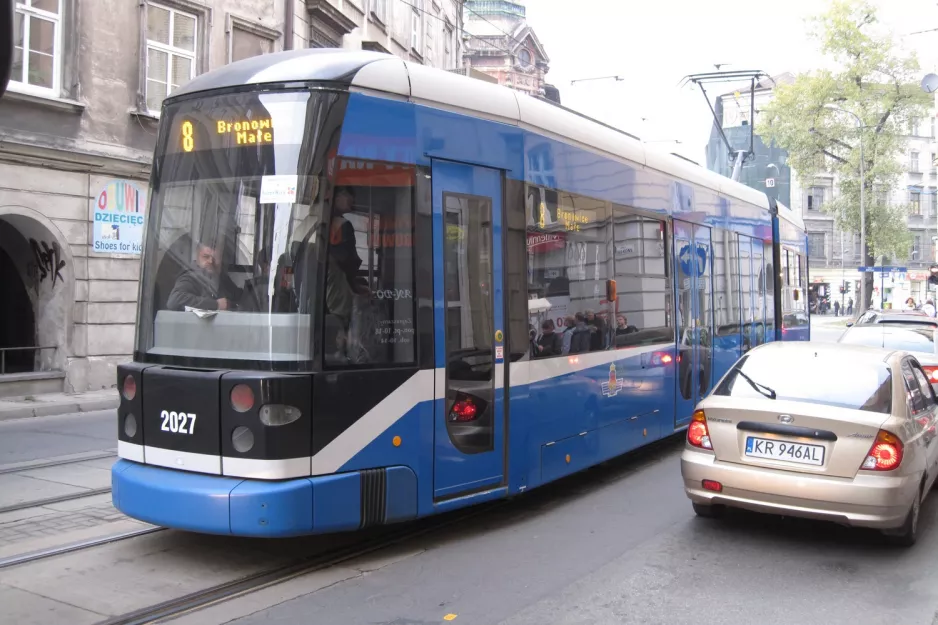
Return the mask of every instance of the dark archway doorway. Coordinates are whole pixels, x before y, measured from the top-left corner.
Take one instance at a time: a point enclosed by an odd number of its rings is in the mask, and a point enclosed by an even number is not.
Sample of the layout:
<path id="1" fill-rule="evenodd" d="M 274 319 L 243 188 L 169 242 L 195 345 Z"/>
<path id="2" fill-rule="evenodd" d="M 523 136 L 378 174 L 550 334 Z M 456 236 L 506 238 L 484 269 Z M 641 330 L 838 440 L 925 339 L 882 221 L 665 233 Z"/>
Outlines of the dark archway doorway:
<path id="1" fill-rule="evenodd" d="M 0 249 L 0 297 L 3 301 L 0 311 L 0 349 L 4 349 L 0 357 L 0 373 L 14 373 L 31 372 L 35 370 L 36 355 L 33 350 L 9 350 L 3 348 L 34 347 L 36 337 L 35 318 L 32 303 L 26 286 L 12 258 L 4 249 Z"/>

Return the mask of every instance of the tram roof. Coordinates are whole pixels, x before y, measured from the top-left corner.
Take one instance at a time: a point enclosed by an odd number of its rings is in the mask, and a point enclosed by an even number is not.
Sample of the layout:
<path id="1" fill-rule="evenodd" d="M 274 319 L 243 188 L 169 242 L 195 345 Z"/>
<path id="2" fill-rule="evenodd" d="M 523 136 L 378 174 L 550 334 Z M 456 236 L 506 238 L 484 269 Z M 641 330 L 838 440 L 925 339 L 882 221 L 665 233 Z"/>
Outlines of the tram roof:
<path id="1" fill-rule="evenodd" d="M 770 205 L 765 194 L 655 147 L 644 144 L 633 136 L 580 114 L 502 86 L 403 60 L 393 55 L 368 51 L 310 48 L 261 55 L 230 64 L 197 77 L 175 91 L 168 101 L 195 93 L 234 86 L 324 81 L 371 94 L 402 96 L 413 102 L 469 114 L 517 126 L 623 160 L 630 161 L 768 210 Z M 788 210 L 788 221 L 799 223 L 792 212 Z"/>

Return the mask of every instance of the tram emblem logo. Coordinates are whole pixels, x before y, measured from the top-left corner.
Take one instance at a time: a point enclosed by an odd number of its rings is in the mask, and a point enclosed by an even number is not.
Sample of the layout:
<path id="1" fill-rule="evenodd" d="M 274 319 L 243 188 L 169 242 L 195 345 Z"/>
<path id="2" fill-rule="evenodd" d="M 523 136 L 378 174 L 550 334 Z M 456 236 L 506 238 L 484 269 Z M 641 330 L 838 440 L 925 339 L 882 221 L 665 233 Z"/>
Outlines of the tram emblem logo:
<path id="1" fill-rule="evenodd" d="M 621 389 L 625 388 L 625 380 L 621 380 L 617 378 L 615 363 L 610 365 L 608 380 L 601 383 L 601 391 L 604 396 L 611 397 L 616 396 Z"/>

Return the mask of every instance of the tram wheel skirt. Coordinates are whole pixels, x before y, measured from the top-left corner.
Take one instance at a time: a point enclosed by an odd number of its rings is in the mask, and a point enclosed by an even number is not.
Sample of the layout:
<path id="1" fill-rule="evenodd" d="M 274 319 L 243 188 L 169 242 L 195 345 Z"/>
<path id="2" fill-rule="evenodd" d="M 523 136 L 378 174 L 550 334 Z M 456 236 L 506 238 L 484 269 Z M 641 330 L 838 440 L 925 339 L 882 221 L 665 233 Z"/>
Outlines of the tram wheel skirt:
<path id="1" fill-rule="evenodd" d="M 263 481 L 205 475 L 146 465 L 121 459 L 112 467 L 112 496 L 115 507 L 130 517 L 160 526 L 203 533 L 263 537 L 282 537 L 356 530 L 369 526 L 403 521 L 417 517 L 417 478 L 411 468 L 399 466 L 281 481 Z"/>

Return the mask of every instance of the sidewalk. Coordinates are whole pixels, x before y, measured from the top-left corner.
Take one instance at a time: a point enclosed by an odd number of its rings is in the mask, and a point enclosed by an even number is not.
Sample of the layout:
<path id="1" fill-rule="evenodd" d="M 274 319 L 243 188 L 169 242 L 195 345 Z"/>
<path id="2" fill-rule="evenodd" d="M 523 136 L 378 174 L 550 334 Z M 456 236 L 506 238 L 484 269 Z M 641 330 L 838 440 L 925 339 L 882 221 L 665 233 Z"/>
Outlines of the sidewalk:
<path id="1" fill-rule="evenodd" d="M 0 398 L 0 421 L 101 410 L 114 409 L 119 405 L 119 397 L 116 389 L 105 389 L 81 393 L 56 393 L 6 398 Z"/>

